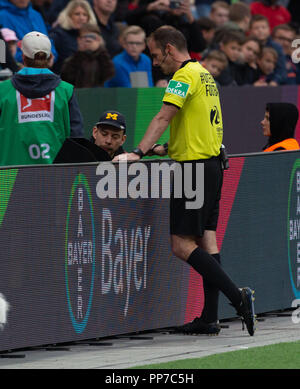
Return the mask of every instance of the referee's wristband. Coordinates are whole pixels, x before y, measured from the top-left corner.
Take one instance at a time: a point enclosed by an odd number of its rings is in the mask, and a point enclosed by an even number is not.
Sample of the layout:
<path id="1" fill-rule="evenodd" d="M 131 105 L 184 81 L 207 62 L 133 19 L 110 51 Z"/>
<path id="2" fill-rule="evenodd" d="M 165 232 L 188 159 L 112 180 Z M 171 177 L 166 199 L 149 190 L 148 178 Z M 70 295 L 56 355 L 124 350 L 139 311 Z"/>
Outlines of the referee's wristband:
<path id="1" fill-rule="evenodd" d="M 140 148 L 136 147 L 138 148 L 134 148 L 136 149 L 132 150 L 132 153 L 136 154 L 141 158 L 143 158 L 145 154 L 143 152 Z"/>
<path id="2" fill-rule="evenodd" d="M 163 144 L 163 147 L 166 153 L 168 153 L 168 142 L 167 142 Z"/>
<path id="3" fill-rule="evenodd" d="M 154 144 L 151 148 L 150 150 L 153 152 L 154 152 L 155 148 L 159 146 L 161 146 L 161 144 Z"/>

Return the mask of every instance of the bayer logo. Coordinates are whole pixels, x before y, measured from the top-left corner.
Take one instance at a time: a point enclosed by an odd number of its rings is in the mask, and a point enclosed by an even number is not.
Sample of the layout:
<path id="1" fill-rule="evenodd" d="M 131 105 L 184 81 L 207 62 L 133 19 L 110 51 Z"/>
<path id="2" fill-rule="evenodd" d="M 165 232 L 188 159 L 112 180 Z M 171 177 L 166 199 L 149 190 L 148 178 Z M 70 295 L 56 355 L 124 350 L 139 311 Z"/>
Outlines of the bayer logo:
<path id="1" fill-rule="evenodd" d="M 95 267 L 95 233 L 93 207 L 92 203 L 91 192 L 86 178 L 82 173 L 78 174 L 73 183 L 69 199 L 66 222 L 65 245 L 65 278 L 68 307 L 72 323 L 74 328 L 77 333 L 82 333 L 86 327 L 92 304 L 94 283 Z"/>
<path id="2" fill-rule="evenodd" d="M 300 298 L 300 159 L 297 159 L 293 167 L 290 179 L 289 193 L 288 206 L 288 223 L 287 227 L 288 249 L 289 270 L 290 274 L 290 278 L 292 286 L 293 291 L 296 298 Z"/>

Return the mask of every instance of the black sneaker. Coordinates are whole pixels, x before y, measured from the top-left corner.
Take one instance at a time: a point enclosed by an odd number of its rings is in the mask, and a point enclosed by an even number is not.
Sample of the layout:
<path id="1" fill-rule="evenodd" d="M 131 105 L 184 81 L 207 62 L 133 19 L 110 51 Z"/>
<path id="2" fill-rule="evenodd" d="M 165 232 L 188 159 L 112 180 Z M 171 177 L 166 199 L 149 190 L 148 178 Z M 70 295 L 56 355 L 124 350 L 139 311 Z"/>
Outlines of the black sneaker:
<path id="1" fill-rule="evenodd" d="M 247 329 L 250 336 L 253 336 L 256 329 L 256 319 L 254 308 L 254 291 L 252 290 L 248 287 L 240 288 L 242 301 L 241 305 L 237 311 L 238 315 L 242 317 L 242 322 L 246 324 Z M 243 328 L 244 330 L 244 325 Z"/>
<path id="2" fill-rule="evenodd" d="M 221 329 L 220 325 L 217 323 L 208 323 L 204 322 L 201 318 L 197 317 L 192 321 L 192 322 L 184 324 L 184 325 L 174 328 L 174 332 L 176 333 L 191 334 L 189 335 L 196 334 L 217 335 L 218 335 Z"/>

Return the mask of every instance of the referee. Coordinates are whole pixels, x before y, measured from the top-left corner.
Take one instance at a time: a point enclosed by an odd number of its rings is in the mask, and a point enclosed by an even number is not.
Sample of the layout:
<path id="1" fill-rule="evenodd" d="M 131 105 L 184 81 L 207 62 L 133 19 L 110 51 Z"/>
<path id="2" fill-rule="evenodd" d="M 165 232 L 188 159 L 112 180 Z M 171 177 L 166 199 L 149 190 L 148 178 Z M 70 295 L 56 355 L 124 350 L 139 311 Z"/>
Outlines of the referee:
<path id="1" fill-rule="evenodd" d="M 250 335 L 253 336 L 255 331 L 255 320 L 252 290 L 247 287 L 239 289 L 223 270 L 220 264 L 220 256 L 216 239 L 216 232 L 223 175 L 222 164 L 220 157 L 220 151 L 223 136 L 222 117 L 218 90 L 213 78 L 196 60 L 192 60 L 189 55 L 185 38 L 181 32 L 170 26 L 162 26 L 153 32 L 149 37 L 147 42 L 154 66 L 159 66 L 165 74 L 173 74 L 164 95 L 162 107 L 158 113 L 152 120 L 139 146 L 130 153 L 117 156 L 113 161 L 120 161 L 124 159 L 131 161 L 137 161 L 150 151 L 162 156 L 168 154 L 174 160 L 181 164 L 188 163 L 192 166 L 193 180 L 196 180 L 196 167 L 198 163 L 204 164 L 204 203 L 201 209 L 186 209 L 185 204 L 188 199 L 171 196 L 170 207 L 170 227 L 172 251 L 174 255 L 185 261 L 197 271 L 203 278 L 205 302 L 201 317 L 197 317 L 190 323 L 177 327 L 177 331 L 188 334 L 218 334 L 220 330 L 218 322 L 218 291 L 222 291 L 230 301 L 245 324 Z M 155 144 L 167 128 L 170 123 L 170 141 L 163 146 Z"/>

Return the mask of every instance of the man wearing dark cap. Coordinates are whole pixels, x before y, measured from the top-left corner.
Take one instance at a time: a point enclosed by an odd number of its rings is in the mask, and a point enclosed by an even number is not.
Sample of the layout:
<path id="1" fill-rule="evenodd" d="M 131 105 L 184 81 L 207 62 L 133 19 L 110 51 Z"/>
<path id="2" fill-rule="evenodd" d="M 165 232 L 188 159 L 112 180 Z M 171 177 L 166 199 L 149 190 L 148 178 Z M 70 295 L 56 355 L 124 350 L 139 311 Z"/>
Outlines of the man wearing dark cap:
<path id="1" fill-rule="evenodd" d="M 116 156 L 125 152 L 122 146 L 126 139 L 126 121 L 124 116 L 118 112 L 113 110 L 109 110 L 102 113 L 98 121 L 93 128 L 90 140 L 83 138 L 68 138 L 64 143 L 62 148 L 55 159 L 54 163 L 79 163 L 84 162 L 111 161 Z"/>
<path id="2" fill-rule="evenodd" d="M 122 146 L 126 139 L 125 130 L 126 132 L 126 124 L 125 117 L 120 113 L 116 111 L 105 111 L 101 116 L 99 120 L 93 128 L 92 141 L 94 144 L 106 152 L 109 156 L 111 160 L 116 156 L 125 152 Z"/>

